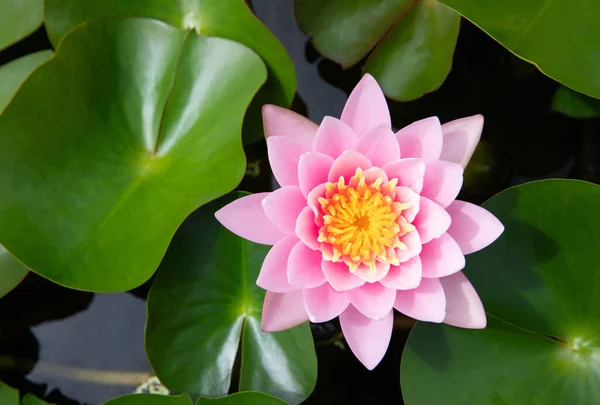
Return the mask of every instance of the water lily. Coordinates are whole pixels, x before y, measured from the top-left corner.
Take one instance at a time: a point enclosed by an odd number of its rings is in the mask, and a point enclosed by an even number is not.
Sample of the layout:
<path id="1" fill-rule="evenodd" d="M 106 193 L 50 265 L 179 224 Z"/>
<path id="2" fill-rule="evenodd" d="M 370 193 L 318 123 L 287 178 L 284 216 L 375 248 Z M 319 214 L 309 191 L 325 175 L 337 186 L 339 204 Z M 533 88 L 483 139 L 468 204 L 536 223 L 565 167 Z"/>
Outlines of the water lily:
<path id="1" fill-rule="evenodd" d="M 360 361 L 371 370 L 382 360 L 389 344 L 393 326 L 393 309 L 420 321 L 443 323 L 464 328 L 483 328 L 486 324 L 485 312 L 476 291 L 461 271 L 465 265 L 465 255 L 486 247 L 502 234 L 503 226 L 491 213 L 476 205 L 455 199 L 462 185 L 463 172 L 479 140 L 483 126 L 483 117 L 479 115 L 460 119 L 441 125 L 436 116 L 420 120 L 394 133 L 386 100 L 377 82 L 369 75 L 365 75 L 350 95 L 340 118 L 326 117 L 319 126 L 292 111 L 267 104 L 263 109 L 270 165 L 281 188 L 273 192 L 250 195 L 233 202 L 216 213 L 218 220 L 233 233 L 256 243 L 274 245 L 263 262 L 257 284 L 267 290 L 263 308 L 262 330 L 272 332 L 286 329 L 306 321 L 325 322 L 338 316 L 348 345 Z"/>

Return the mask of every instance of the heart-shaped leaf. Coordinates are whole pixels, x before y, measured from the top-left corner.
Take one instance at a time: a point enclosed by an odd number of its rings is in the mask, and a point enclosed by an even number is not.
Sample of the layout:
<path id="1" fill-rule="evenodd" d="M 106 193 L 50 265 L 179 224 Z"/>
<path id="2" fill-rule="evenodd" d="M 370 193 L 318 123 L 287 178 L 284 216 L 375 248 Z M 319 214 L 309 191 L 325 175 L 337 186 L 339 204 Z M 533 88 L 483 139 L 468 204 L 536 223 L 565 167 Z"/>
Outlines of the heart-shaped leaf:
<path id="1" fill-rule="evenodd" d="M 241 122 L 248 104 L 266 77 L 266 70 L 260 58 L 248 48 L 229 40 L 199 36 L 192 32 L 180 30 L 155 20 L 129 18 L 120 20 L 102 20 L 83 24 L 64 38 L 53 59 L 35 71 L 23 85 L 0 117 L 0 242 L 24 264 L 38 273 L 60 284 L 77 289 L 106 292 L 127 290 L 142 284 L 154 273 L 178 225 L 194 209 L 234 188 L 243 176 L 245 163 L 240 138 Z"/>
<path id="2" fill-rule="evenodd" d="M 478 0 L 440 0 L 445 4 L 457 11 L 518 56 L 536 65 L 543 73 L 573 89 L 596 98 L 600 98 L 600 81 L 596 80 L 600 63 L 600 48 L 597 41 L 600 36 L 600 25 L 597 18 L 600 13 L 600 2 L 588 0 L 555 1 L 551 0 L 510 0 L 482 2 Z"/>
<path id="3" fill-rule="evenodd" d="M 133 394 L 120 397 L 107 401 L 102 405 L 193 405 L 192 401 L 189 395 L 185 394 L 178 396 L 166 396 L 154 394 Z"/>
<path id="4" fill-rule="evenodd" d="M 148 297 L 148 316 L 146 332 L 146 351 L 159 379 L 172 391 L 212 397 L 226 395 L 230 389 L 236 356 L 240 351 L 241 369 L 235 379 L 239 389 L 266 392 L 296 405 L 306 399 L 315 386 L 317 370 L 316 357 L 312 337 L 308 323 L 277 333 L 264 333 L 259 329 L 264 292 L 255 283 L 264 258 L 270 247 L 243 240 L 222 227 L 214 217 L 214 212 L 242 194 L 236 193 L 200 208 L 185 221 L 175 236 L 160 267 Z"/>
<path id="5" fill-rule="evenodd" d="M 286 405 L 286 403 L 279 399 L 262 393 L 254 392 L 242 392 L 220 398 L 199 398 L 196 405 Z"/>
<path id="6" fill-rule="evenodd" d="M 402 362 L 402 388 L 407 405 L 431 404 L 464 405 L 470 404 L 487 405 L 512 404 L 550 405 L 593 404 L 600 398 L 600 286 L 600 249 L 596 246 L 600 236 L 600 186 L 573 180 L 546 180 L 527 184 L 509 189 L 490 199 L 484 206 L 502 221 L 506 229 L 502 236 L 489 247 L 468 257 L 466 273 L 481 297 L 488 314 L 488 327 L 483 330 L 467 330 L 444 326 L 419 323 L 412 332 Z"/>
<path id="7" fill-rule="evenodd" d="M 28 269 L 20 263 L 13 257 L 0 245 L 0 297 L 4 296 L 19 284 L 24 279 L 28 272 Z"/>
<path id="8" fill-rule="evenodd" d="M 600 100 L 592 98 L 563 86 L 560 86 L 555 93 L 552 104 L 552 110 L 573 118 L 592 118 L 600 116 Z"/>
<path id="9" fill-rule="evenodd" d="M 261 112 L 262 105 L 269 103 L 289 107 L 296 91 L 296 80 L 293 62 L 280 42 L 252 13 L 243 0 L 126 0 L 46 0 L 46 25 L 50 39 L 56 45 L 62 36 L 78 24 L 89 20 L 127 16 L 153 18 L 183 29 L 194 29 L 202 35 L 229 39 L 240 43 L 250 48 L 263 58 L 269 70 L 269 78 L 252 103 L 244 125 L 244 142 L 251 143 L 263 139 Z"/>
<path id="10" fill-rule="evenodd" d="M 53 405 L 43 400 L 42 400 L 31 394 L 26 394 L 23 398 L 21 402 L 21 405 Z M 178 404 L 173 404 L 176 405 Z"/>
<path id="11" fill-rule="evenodd" d="M 0 113 L 8 104 L 20 86 L 31 73 L 34 70 L 43 63 L 47 61 L 53 55 L 52 51 L 47 50 L 30 54 L 10 62 L 4 65 L 0 66 Z"/>
<path id="12" fill-rule="evenodd" d="M 19 405 L 19 394 L 17 390 L 10 387 L 4 383 L 0 381 L 0 404 L 5 405 Z"/>
<path id="13" fill-rule="evenodd" d="M 376 78 L 387 96 L 397 100 L 406 101 L 415 99 L 438 88 L 443 83 L 451 68 L 453 55 L 460 24 L 460 16 L 452 10 L 434 0 L 411 1 L 406 0 L 332 0 L 325 2 L 318 0 L 296 0 L 295 7 L 298 22 L 303 31 L 310 34 L 315 48 L 325 56 L 346 67 L 352 66 L 362 59 L 372 50 L 364 69 Z"/>
<path id="14" fill-rule="evenodd" d="M 3 0 L 0 4 L 0 50 L 22 39 L 32 33 L 42 24 L 43 18 L 43 0 Z"/>

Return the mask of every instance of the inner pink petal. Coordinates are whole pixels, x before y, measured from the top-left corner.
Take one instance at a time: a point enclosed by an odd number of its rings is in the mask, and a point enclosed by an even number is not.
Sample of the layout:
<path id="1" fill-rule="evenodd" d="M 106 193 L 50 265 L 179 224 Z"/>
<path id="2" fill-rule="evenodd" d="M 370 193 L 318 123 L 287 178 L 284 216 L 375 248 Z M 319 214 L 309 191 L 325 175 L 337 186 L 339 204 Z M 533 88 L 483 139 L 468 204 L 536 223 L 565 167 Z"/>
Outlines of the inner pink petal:
<path id="1" fill-rule="evenodd" d="M 381 284 L 391 289 L 400 290 L 406 290 L 413 289 L 419 286 L 422 276 L 422 270 L 421 261 L 419 256 L 416 256 L 411 259 L 402 263 L 398 266 L 391 266 L 387 275 L 381 280 Z"/>
<path id="2" fill-rule="evenodd" d="M 348 266 L 342 262 L 334 262 L 323 260 L 321 265 L 325 277 L 334 289 L 338 291 L 344 291 L 353 289 L 362 286 L 365 282 L 364 280 L 349 271 Z"/>
<path id="3" fill-rule="evenodd" d="M 309 249 L 304 243 L 300 241 L 292 248 L 288 261 L 287 271 L 289 283 L 300 288 L 311 288 L 319 286 L 326 281 L 321 268 L 321 252 Z"/>
<path id="4" fill-rule="evenodd" d="M 416 158 L 406 158 L 384 165 L 383 170 L 388 174 L 389 179 L 398 178 L 398 186 L 403 186 L 408 187 L 417 193 L 420 193 L 423 187 L 425 171 L 425 163 L 422 159 Z"/>
<path id="5" fill-rule="evenodd" d="M 372 271 L 369 267 L 362 264 L 357 268 L 354 274 L 363 280 L 369 283 L 374 283 L 379 281 L 385 277 L 388 273 L 390 269 L 390 265 L 388 262 L 384 263 L 379 261 L 377 261 L 375 265 L 375 269 Z"/>
<path id="6" fill-rule="evenodd" d="M 343 176 L 347 184 L 348 180 L 356 173 L 356 169 L 360 168 L 364 171 L 372 167 L 370 160 L 368 158 L 356 151 L 349 150 L 342 153 L 334 162 L 328 175 L 328 182 L 338 182 L 340 176 Z"/>
<path id="7" fill-rule="evenodd" d="M 318 242 L 319 230 L 319 226 L 316 225 L 315 220 L 315 215 L 311 207 L 306 206 L 301 212 L 297 219 L 295 232 L 299 239 L 311 249 L 318 250 L 321 244 Z"/>
<path id="8" fill-rule="evenodd" d="M 344 151 L 353 149 L 356 147 L 358 140 L 357 136 L 351 128 L 341 121 L 335 118 L 327 116 L 323 120 L 314 138 L 313 150 L 330 156 L 334 159 L 341 155 Z"/>
<path id="9" fill-rule="evenodd" d="M 423 245 L 422 251 L 420 255 L 423 269 L 423 277 L 432 278 L 444 277 L 457 272 L 463 269 L 465 265 L 465 259 L 458 244 L 445 232 L 441 237 L 434 239 L 428 243 Z"/>
<path id="10" fill-rule="evenodd" d="M 413 223 L 418 230 L 423 244 L 427 243 L 433 239 L 439 237 L 447 231 L 451 224 L 451 217 L 446 210 L 434 202 L 425 197 L 421 197 L 419 211 Z"/>
<path id="11" fill-rule="evenodd" d="M 360 287 L 349 291 L 348 294 L 349 295 L 351 304 L 355 307 L 364 315 L 372 319 L 377 320 L 382 318 L 388 314 L 392 309 L 396 296 L 396 291 L 388 288 L 378 283 L 367 283 Z"/>
<path id="12" fill-rule="evenodd" d="M 381 167 L 386 164 L 400 159 L 400 148 L 396 137 L 389 125 L 380 125 L 367 133 L 366 135 L 359 140 L 356 150 L 369 158 L 374 165 Z"/>
<path id="13" fill-rule="evenodd" d="M 303 290 L 304 301 L 307 312 L 308 312 L 310 321 L 315 323 L 326 322 L 336 317 L 348 307 L 349 303 L 349 298 L 346 292 L 335 291 L 328 283 L 326 283 L 318 287 Z"/>
<path id="14" fill-rule="evenodd" d="M 462 166 L 456 163 L 441 161 L 427 162 L 424 180 L 424 185 L 421 194 L 422 195 L 434 201 L 445 208 L 453 202 L 461 189 L 463 181 L 463 170 Z"/>
<path id="15" fill-rule="evenodd" d="M 301 190 L 304 196 L 306 196 L 317 186 L 326 182 L 328 177 L 329 172 L 335 160 L 330 156 L 322 153 L 314 152 L 310 152 L 302 155 L 300 158 L 298 166 L 298 179 Z"/>
<path id="16" fill-rule="evenodd" d="M 427 279 L 423 278 L 418 288 L 404 291 L 397 291 L 396 299 L 393 307 L 404 314 L 417 320 L 431 322 L 440 323 L 444 320 L 446 311 L 446 301 L 443 289 L 439 279 Z"/>
<path id="17" fill-rule="evenodd" d="M 256 284 L 260 287 L 268 291 L 283 293 L 293 291 L 299 288 L 290 284 L 288 279 L 287 272 L 288 260 L 292 249 L 299 240 L 293 235 L 286 237 L 274 245 L 266 256 L 261 268 Z"/>

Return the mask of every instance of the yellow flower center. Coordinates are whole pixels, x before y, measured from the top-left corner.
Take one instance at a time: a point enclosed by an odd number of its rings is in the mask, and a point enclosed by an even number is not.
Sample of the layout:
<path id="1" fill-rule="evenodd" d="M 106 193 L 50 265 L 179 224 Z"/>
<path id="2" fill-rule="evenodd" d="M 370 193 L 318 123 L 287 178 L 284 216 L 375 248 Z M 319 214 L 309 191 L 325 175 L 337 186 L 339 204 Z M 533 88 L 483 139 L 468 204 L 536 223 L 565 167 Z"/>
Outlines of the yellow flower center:
<path id="1" fill-rule="evenodd" d="M 319 242 L 331 244 L 332 256 L 323 249 L 323 259 L 335 262 L 344 261 L 353 273 L 361 263 L 366 265 L 374 272 L 377 261 L 399 265 L 394 249 L 406 250 L 406 246 L 399 238 L 415 229 L 402 215 L 403 211 L 409 208 L 411 204 L 394 201 L 397 179 L 393 179 L 383 184 L 384 179 L 380 177 L 368 184 L 362 171 L 359 167 L 346 185 L 344 176 L 340 176 L 338 183 L 326 183 L 326 196 L 318 199 L 322 212 L 323 225 L 319 232 Z"/>

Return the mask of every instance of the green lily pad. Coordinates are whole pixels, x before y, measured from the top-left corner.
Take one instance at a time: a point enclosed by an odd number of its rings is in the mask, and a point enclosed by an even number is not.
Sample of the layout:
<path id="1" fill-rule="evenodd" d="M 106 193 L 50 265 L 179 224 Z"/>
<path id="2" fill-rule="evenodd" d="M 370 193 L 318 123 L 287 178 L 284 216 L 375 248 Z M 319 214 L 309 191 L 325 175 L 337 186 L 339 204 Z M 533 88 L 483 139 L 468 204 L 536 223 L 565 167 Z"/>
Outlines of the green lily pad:
<path id="1" fill-rule="evenodd" d="M 277 333 L 265 333 L 259 330 L 264 293 L 255 283 L 264 258 L 270 247 L 243 240 L 222 227 L 214 217 L 216 210 L 242 195 L 236 192 L 201 208 L 187 219 L 176 234 L 162 262 L 148 297 L 148 316 L 146 330 L 146 350 L 156 375 L 171 391 L 188 392 L 193 395 L 215 397 L 226 395 L 234 378 L 241 391 L 264 391 L 296 405 L 306 399 L 315 386 L 317 373 L 316 353 L 308 323 Z M 234 364 L 238 351 L 241 357 L 239 376 L 233 377 Z"/>
<path id="2" fill-rule="evenodd" d="M 0 381 L 0 404 L 5 405 L 19 405 L 19 394 L 17 390 L 11 387 Z"/>
<path id="3" fill-rule="evenodd" d="M 23 263 L 37 273 L 58 283 L 76 289 L 104 292 L 125 291 L 140 285 L 154 273 L 177 227 L 196 208 L 234 188 L 244 174 L 245 161 L 240 138 L 241 123 L 248 104 L 266 77 L 266 70 L 260 58 L 250 49 L 229 40 L 199 36 L 192 32 L 177 29 L 155 20 L 129 18 L 120 20 L 102 20 L 83 24 L 64 38 L 52 59 L 35 71 L 23 85 L 0 117 L 0 243 Z"/>
<path id="4" fill-rule="evenodd" d="M 0 113 L 7 106 L 18 89 L 28 76 L 38 67 L 49 59 L 53 54 L 51 50 L 47 50 L 30 54 L 10 62 L 4 65 L 0 66 Z"/>
<path id="5" fill-rule="evenodd" d="M 600 116 L 600 100 L 592 98 L 563 86 L 560 86 L 555 93 L 552 104 L 552 110 L 573 118 L 594 118 Z"/>
<path id="6" fill-rule="evenodd" d="M 35 31 L 43 23 L 43 0 L 3 0 L 0 4 L 0 50 L 24 38 Z"/>
<path id="7" fill-rule="evenodd" d="M 600 25 L 597 18 L 600 13 L 600 2 L 585 0 L 558 1 L 546 0 L 507 0 L 486 2 L 484 6 L 480 0 L 440 0 L 445 4 L 452 8 L 479 27 L 516 55 L 536 65 L 543 73 L 573 89 L 596 98 L 600 98 L 600 82 L 597 78 L 600 61 L 600 48 L 597 41 L 600 36 Z"/>
<path id="8" fill-rule="evenodd" d="M 286 405 L 286 402 L 274 397 L 262 393 L 254 392 L 245 392 L 239 393 L 220 398 L 199 398 L 196 405 Z"/>
<path id="9" fill-rule="evenodd" d="M 600 289 L 600 250 L 596 247 L 600 236 L 600 186 L 573 180 L 547 180 L 526 184 L 506 190 L 482 205 L 502 221 L 506 229 L 502 236 L 489 247 L 468 257 L 466 273 L 481 297 L 488 314 L 488 327 L 483 330 L 466 330 L 445 326 L 419 323 L 411 333 L 402 361 L 402 386 L 406 404 L 489 405 L 515 404 L 548 405 L 593 404 L 600 397 L 600 300 L 597 293 Z"/>
<path id="10" fill-rule="evenodd" d="M 0 245 L 0 297 L 4 296 L 17 286 L 25 277 L 29 270 L 14 258 Z"/>
<path id="11" fill-rule="evenodd" d="M 252 13 L 243 0 L 126 0 L 46 0 L 46 25 L 51 42 L 56 45 L 64 34 L 77 25 L 85 21 L 96 19 L 120 17 L 142 17 L 160 20 L 179 28 L 194 29 L 200 34 L 205 36 L 226 38 L 240 43 L 250 48 L 263 58 L 269 70 L 269 77 L 251 105 L 244 126 L 244 143 L 250 143 L 264 139 L 260 109 L 267 103 L 290 107 L 296 90 L 296 80 L 293 62 L 280 42 Z"/>
<path id="12" fill-rule="evenodd" d="M 42 400 L 31 394 L 26 394 L 21 401 L 21 405 L 53 405 L 43 400 Z"/>
<path id="13" fill-rule="evenodd" d="M 178 396 L 167 396 L 151 394 L 132 394 L 113 399 L 106 402 L 102 405 L 193 405 L 192 401 L 189 395 L 185 394 Z"/>
<path id="14" fill-rule="evenodd" d="M 433 0 L 426 0 L 415 2 L 408 0 L 333 0 L 325 2 L 318 0 L 296 0 L 295 7 L 298 22 L 303 31 L 311 34 L 314 47 L 326 57 L 339 63 L 345 68 L 355 64 L 364 58 L 372 50 L 364 69 L 376 78 L 387 96 L 400 101 L 409 101 L 417 98 L 440 87 L 450 71 L 460 23 L 460 16 L 451 9 Z"/>

